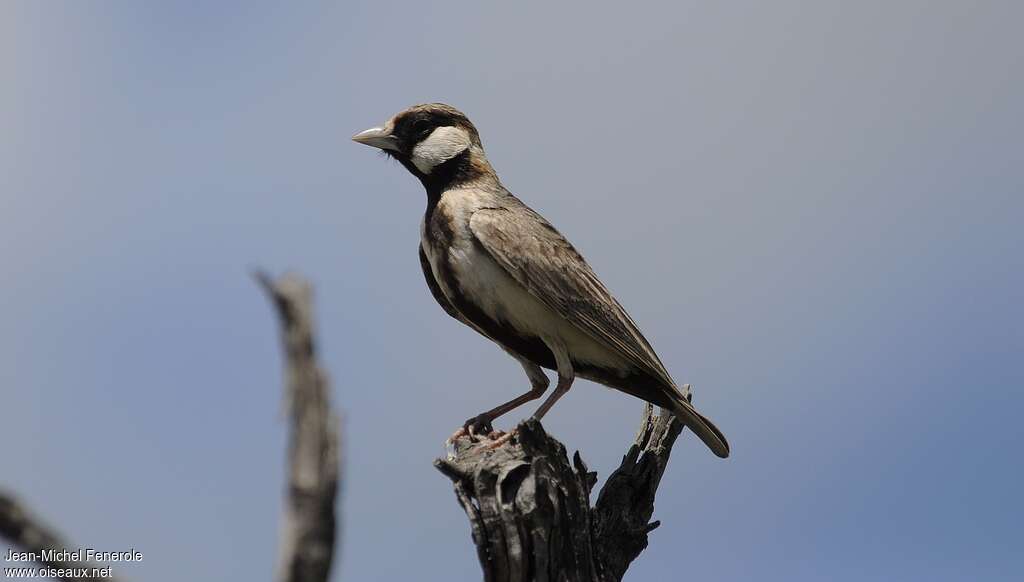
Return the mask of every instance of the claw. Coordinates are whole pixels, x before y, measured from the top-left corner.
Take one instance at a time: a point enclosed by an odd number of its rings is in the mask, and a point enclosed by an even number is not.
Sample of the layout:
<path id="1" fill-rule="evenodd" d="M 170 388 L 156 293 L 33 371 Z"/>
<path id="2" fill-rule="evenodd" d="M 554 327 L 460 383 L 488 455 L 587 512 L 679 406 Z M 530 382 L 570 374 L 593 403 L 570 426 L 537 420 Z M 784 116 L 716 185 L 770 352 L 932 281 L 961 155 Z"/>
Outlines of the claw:
<path id="1" fill-rule="evenodd" d="M 445 441 L 445 445 L 449 458 L 454 458 L 455 443 L 459 438 L 469 437 L 472 443 L 476 443 L 484 439 L 490 440 L 482 446 L 486 450 L 492 450 L 498 448 L 508 442 L 513 436 L 515 431 L 507 432 L 496 430 L 491 425 L 491 419 L 482 414 L 468 420 Z"/>
<path id="2" fill-rule="evenodd" d="M 461 427 L 449 436 L 445 443 L 446 447 L 453 445 L 456 440 L 464 436 L 470 435 L 469 431 L 465 427 Z"/>
<path id="3" fill-rule="evenodd" d="M 463 428 L 467 430 L 468 434 L 473 437 L 477 435 L 485 435 L 494 432 L 492 424 L 492 418 L 486 414 L 481 414 L 469 419 L 464 423 Z"/>
<path id="4" fill-rule="evenodd" d="M 484 445 L 484 448 L 488 450 L 492 450 L 496 449 L 500 447 L 511 440 L 514 435 L 515 431 L 514 430 L 506 433 L 502 433 L 499 437 Z"/>

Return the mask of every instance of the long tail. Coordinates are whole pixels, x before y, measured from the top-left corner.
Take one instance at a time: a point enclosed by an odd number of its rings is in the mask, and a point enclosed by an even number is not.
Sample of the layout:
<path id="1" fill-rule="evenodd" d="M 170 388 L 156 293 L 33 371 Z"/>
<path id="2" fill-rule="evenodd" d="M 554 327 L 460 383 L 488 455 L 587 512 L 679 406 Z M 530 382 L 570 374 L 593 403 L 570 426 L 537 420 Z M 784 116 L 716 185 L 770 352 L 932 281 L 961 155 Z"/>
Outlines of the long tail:
<path id="1" fill-rule="evenodd" d="M 673 398 L 673 411 L 677 417 L 682 422 L 695 433 L 714 454 L 721 458 L 727 458 L 730 452 L 729 445 L 725 437 L 712 421 L 702 415 L 683 397 Z"/>

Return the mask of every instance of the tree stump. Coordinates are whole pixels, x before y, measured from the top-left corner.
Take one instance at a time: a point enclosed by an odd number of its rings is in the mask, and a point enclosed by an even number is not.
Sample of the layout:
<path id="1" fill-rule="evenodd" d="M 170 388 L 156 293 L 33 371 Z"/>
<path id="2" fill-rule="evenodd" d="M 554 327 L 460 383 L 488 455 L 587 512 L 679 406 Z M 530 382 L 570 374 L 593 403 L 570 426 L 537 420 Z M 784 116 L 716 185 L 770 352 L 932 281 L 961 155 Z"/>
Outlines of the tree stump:
<path id="1" fill-rule="evenodd" d="M 539 421 L 529 419 L 520 424 L 512 440 L 492 450 L 486 440 L 474 442 L 470 437 L 460 437 L 454 444 L 455 454 L 435 461 L 435 466 L 453 481 L 456 497 L 470 520 L 471 532 L 486 582 L 620 582 L 630 563 L 646 548 L 648 534 L 660 524 L 651 521 L 655 495 L 675 441 L 684 426 L 668 413 L 655 416 L 652 405 L 646 405 L 640 429 L 618 468 L 609 477 L 592 508 L 588 502 L 597 474 L 590 472 L 577 451 L 570 465 L 564 445 L 546 433 Z"/>

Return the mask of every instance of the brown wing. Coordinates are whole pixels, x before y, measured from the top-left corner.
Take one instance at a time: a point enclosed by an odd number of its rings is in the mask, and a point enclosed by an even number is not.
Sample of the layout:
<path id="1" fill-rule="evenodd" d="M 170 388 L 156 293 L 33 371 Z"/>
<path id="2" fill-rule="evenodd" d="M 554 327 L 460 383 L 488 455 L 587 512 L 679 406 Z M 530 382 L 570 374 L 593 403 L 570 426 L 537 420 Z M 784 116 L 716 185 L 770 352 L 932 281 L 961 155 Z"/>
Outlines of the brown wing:
<path id="1" fill-rule="evenodd" d="M 676 386 L 664 366 L 633 321 L 571 244 L 542 217 L 510 195 L 510 202 L 500 208 L 484 208 L 476 211 L 470 218 L 470 229 L 483 248 L 517 281 L 528 289 L 530 293 L 567 320 L 599 342 L 613 350 L 641 369 L 657 377 L 668 386 Z"/>

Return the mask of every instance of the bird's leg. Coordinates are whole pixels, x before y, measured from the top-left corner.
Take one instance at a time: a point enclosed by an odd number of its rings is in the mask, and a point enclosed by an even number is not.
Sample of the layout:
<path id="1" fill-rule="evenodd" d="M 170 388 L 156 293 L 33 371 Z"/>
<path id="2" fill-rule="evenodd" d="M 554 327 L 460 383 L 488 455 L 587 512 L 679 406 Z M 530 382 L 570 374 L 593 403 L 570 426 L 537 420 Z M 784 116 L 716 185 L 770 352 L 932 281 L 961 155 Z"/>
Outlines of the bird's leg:
<path id="1" fill-rule="evenodd" d="M 564 346 L 561 342 L 546 342 L 555 356 L 558 376 L 558 381 L 554 392 L 547 398 L 533 415 L 536 420 L 541 420 L 554 404 L 570 389 L 575 377 L 574 369 L 568 353 Z"/>
<path id="2" fill-rule="evenodd" d="M 467 435 L 473 438 L 481 434 L 490 436 L 495 434 L 492 424 L 493 420 L 527 402 L 538 399 L 543 395 L 550 383 L 549 379 L 538 365 L 514 355 L 521 364 L 531 382 L 531 390 L 507 402 L 467 420 L 464 425 L 449 437 L 448 442 L 453 442 L 458 438 Z"/>
<path id="3" fill-rule="evenodd" d="M 472 437 L 479 435 L 489 435 L 495 432 L 492 424 L 493 420 L 519 406 L 525 403 L 541 397 L 545 390 L 546 386 L 539 389 L 535 387 L 528 392 L 521 395 L 488 411 L 467 420 L 460 430 L 464 434 L 468 434 Z"/>
<path id="4" fill-rule="evenodd" d="M 543 417 L 560 398 L 569 391 L 574 380 L 574 376 L 563 376 L 560 374 L 556 387 L 552 394 L 544 401 L 534 414 L 533 418 L 540 421 Z"/>
<path id="5" fill-rule="evenodd" d="M 568 392 L 573 381 L 573 376 L 565 377 L 560 375 L 555 391 L 547 398 L 533 415 L 533 419 L 540 420 L 561 396 Z M 512 431 L 502 434 L 487 444 L 486 448 L 493 449 L 500 447 L 510 440 L 515 432 L 515 428 Z"/>
<path id="6" fill-rule="evenodd" d="M 554 391 L 542 404 L 534 414 L 532 418 L 539 420 L 543 417 L 559 398 L 569 391 L 574 380 L 574 369 L 567 351 L 561 342 L 545 340 L 555 356 L 558 375 L 558 382 Z M 510 440 L 514 433 L 513 431 L 503 435 L 489 443 L 486 447 L 491 449 L 499 447 Z"/>

